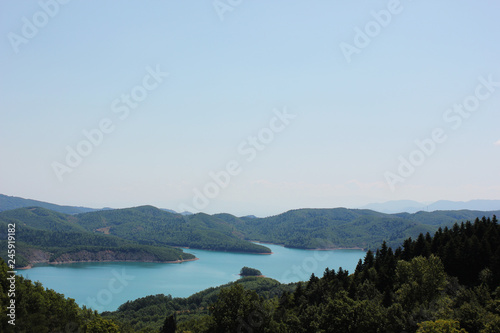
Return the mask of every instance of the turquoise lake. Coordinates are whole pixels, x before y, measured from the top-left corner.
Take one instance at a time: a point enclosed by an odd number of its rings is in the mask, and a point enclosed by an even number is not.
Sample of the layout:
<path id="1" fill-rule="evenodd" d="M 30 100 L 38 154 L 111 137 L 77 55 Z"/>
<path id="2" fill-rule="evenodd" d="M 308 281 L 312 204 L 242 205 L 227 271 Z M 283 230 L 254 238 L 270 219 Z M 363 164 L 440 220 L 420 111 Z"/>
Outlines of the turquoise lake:
<path id="1" fill-rule="evenodd" d="M 220 252 L 190 249 L 184 251 L 194 254 L 200 260 L 174 264 L 117 262 L 103 263 L 86 263 L 55 265 L 40 265 L 28 270 L 19 270 L 18 274 L 33 281 L 40 281 L 44 286 L 73 299 L 80 305 L 85 305 L 99 311 L 113 311 L 127 301 L 150 295 L 161 294 L 169 294 L 175 297 L 186 297 L 204 289 L 221 285 L 239 279 L 239 271 L 244 266 L 258 269 L 266 276 L 284 283 L 307 281 L 312 273 L 321 277 L 326 267 L 336 270 L 340 267 L 353 273 L 359 259 L 364 258 L 365 252 L 361 250 L 340 250 L 318 251 L 291 249 L 276 245 L 267 245 L 274 253 L 269 255 Z"/>

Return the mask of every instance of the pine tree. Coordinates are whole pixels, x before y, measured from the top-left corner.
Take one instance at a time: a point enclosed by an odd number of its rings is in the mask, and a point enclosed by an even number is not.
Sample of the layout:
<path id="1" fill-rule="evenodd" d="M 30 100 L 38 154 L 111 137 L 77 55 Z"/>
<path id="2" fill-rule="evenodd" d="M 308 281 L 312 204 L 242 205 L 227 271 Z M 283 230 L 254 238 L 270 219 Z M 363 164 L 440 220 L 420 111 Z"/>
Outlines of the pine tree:
<path id="1" fill-rule="evenodd" d="M 176 323 L 175 313 L 171 315 L 167 315 L 167 316 L 161 329 L 160 328 L 160 333 L 175 333 L 177 324 Z"/>

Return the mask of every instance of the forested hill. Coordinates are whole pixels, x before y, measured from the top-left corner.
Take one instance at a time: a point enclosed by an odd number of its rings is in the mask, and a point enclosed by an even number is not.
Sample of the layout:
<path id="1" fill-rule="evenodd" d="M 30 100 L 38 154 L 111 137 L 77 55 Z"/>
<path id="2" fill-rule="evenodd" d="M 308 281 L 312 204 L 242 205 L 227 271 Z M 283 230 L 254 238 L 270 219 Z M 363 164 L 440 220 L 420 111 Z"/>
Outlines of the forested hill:
<path id="1" fill-rule="evenodd" d="M 212 288 L 184 300 L 159 295 L 144 298 L 121 306 L 117 312 L 102 314 L 106 320 L 94 312 L 78 308 L 73 301 L 20 277 L 16 277 L 16 319 L 20 324 L 15 331 L 38 332 L 62 331 L 70 325 L 85 332 L 157 332 L 163 318 L 163 328 L 177 326 L 177 332 L 295 332 L 299 333 L 316 332 L 394 332 L 429 333 L 433 332 L 478 333 L 500 332 L 500 228 L 496 215 L 437 229 L 433 236 L 428 233 L 404 240 L 401 246 L 394 250 L 383 242 L 374 253 L 369 249 L 352 274 L 339 268 L 333 267 L 326 270 L 321 278 L 311 275 L 309 282 L 284 286 L 270 279 L 254 278 L 230 285 L 226 288 Z M 56 241 L 71 242 L 83 238 L 87 242 L 100 241 L 99 236 L 118 245 L 126 239 L 84 230 L 92 223 L 108 223 L 110 232 L 120 219 L 110 224 L 111 215 L 67 216 L 39 208 L 0 213 L 0 223 L 15 223 L 20 232 L 48 245 Z M 340 222 L 359 224 L 366 218 L 390 218 L 370 211 L 354 211 L 341 209 L 336 211 L 326 210 L 297 210 L 270 219 L 290 218 L 322 220 L 328 225 L 328 216 Z M 183 221 L 187 224 L 201 225 L 209 229 L 225 222 L 235 235 L 248 221 L 228 215 L 213 216 L 199 214 Z M 1 332 L 15 332 L 7 322 L 9 275 L 7 266 L 0 259 L 0 278 Z M 122 218 L 123 223 L 147 215 L 155 222 L 154 216 L 163 216 L 153 207 L 146 206 L 119 212 L 129 219 Z M 449 218 L 478 212 L 440 212 Z M 410 221 L 415 216 L 392 216 L 395 221 L 403 220 Z M 58 231 L 43 230 L 44 226 Z"/>
<path id="2" fill-rule="evenodd" d="M 224 290 L 211 308 L 210 316 L 205 319 L 206 327 L 192 332 L 232 332 L 249 328 L 254 332 L 389 332 L 408 332 L 429 333 L 433 332 L 480 333 L 500 332 L 500 226 L 494 217 L 454 225 L 451 229 L 441 229 L 433 236 L 420 234 L 415 241 L 406 240 L 403 247 L 393 250 L 384 243 L 375 254 L 368 250 L 364 260 L 359 262 L 354 274 L 338 269 L 327 269 L 321 279 L 312 275 L 307 283 L 298 286 L 292 294 L 284 293 L 279 299 L 269 300 L 255 298 L 255 293 L 234 287 Z M 186 322 L 182 327 L 191 327 Z M 258 312 L 259 320 L 254 320 Z"/>
<path id="3" fill-rule="evenodd" d="M 228 214 L 213 215 L 233 225 L 248 239 L 285 245 L 289 247 L 310 249 L 319 248 L 344 248 L 357 247 L 366 249 L 378 247 L 384 240 L 392 247 L 400 246 L 407 237 L 416 237 L 421 233 L 433 233 L 440 227 L 450 226 L 457 222 L 472 220 L 482 216 L 491 217 L 495 214 L 500 216 L 500 211 L 486 212 L 462 210 L 458 211 L 443 211 L 394 214 L 386 214 L 368 210 L 336 208 L 332 209 L 306 209 L 292 210 L 275 216 L 264 218 L 238 218 Z"/>
<path id="4" fill-rule="evenodd" d="M 116 311 L 102 314 L 105 318 L 116 321 L 124 332 L 163 332 L 222 333 L 229 332 L 282 333 L 335 332 L 358 333 L 436 333 L 440 332 L 457 333 L 500 333 L 500 226 L 494 217 L 457 224 L 449 228 L 440 228 L 433 236 L 421 234 L 414 240 L 406 239 L 403 246 L 394 250 L 385 243 L 381 244 L 376 252 L 367 251 L 364 260 L 360 260 L 354 272 L 348 272 L 340 268 L 331 267 L 326 269 L 322 277 L 311 276 L 307 282 L 285 285 L 269 279 L 261 278 L 244 279 L 220 288 L 211 288 L 186 298 L 174 298 L 163 295 L 149 296 L 124 304 Z"/>
<path id="5" fill-rule="evenodd" d="M 236 281 L 223 285 L 209 288 L 194 294 L 186 298 L 180 298 L 162 294 L 152 295 L 129 301 L 121 305 L 116 311 L 108 312 L 104 312 L 101 314 L 104 318 L 112 320 L 120 324 L 123 332 L 159 332 L 165 319 L 165 314 L 175 314 L 176 322 L 189 322 L 191 327 L 184 329 L 180 329 L 176 332 L 196 332 L 200 331 L 202 327 L 205 327 L 211 305 L 216 302 L 221 291 L 234 285 L 237 284 L 245 289 L 253 292 L 266 299 L 271 299 L 281 295 L 285 292 L 289 293 L 294 291 L 297 284 L 293 283 L 285 285 L 273 279 L 262 277 L 243 277 Z M 260 299 L 257 296 L 255 300 Z"/>
<path id="6" fill-rule="evenodd" d="M 6 249 L 7 227 L 9 223 L 16 223 L 17 259 L 16 266 L 21 267 L 34 263 L 84 261 L 143 261 L 162 262 L 194 259 L 194 256 L 176 247 L 190 247 L 211 250 L 258 253 L 271 253 L 270 249 L 244 240 L 234 227 L 221 220 L 205 214 L 199 214 L 188 216 L 166 212 L 150 206 L 143 206 L 129 209 L 109 210 L 73 215 L 64 214 L 38 207 L 22 208 L 0 212 L 0 246 Z M 5 258 L 6 250 L 0 254 Z"/>
<path id="7" fill-rule="evenodd" d="M 90 231 L 107 233 L 121 238 L 138 242 L 142 244 L 155 245 L 164 245 L 195 248 L 200 249 L 237 252 L 262 253 L 271 253 L 270 248 L 252 243 L 243 239 L 243 235 L 235 227 L 216 217 L 201 213 L 186 216 L 161 210 L 152 206 L 142 206 L 131 208 L 94 212 L 76 215 L 76 224 Z"/>
<path id="8" fill-rule="evenodd" d="M 28 199 L 0 194 L 0 212 L 19 208 L 34 207 L 40 207 L 52 210 L 58 212 L 66 214 L 74 214 L 95 211 L 98 209 L 96 209 L 86 207 L 68 206 L 64 206 L 41 201 L 36 200 Z"/>
<path id="9" fill-rule="evenodd" d="M 94 261 L 142 261 L 161 262 L 187 260 L 194 259 L 194 256 L 179 249 L 165 246 L 156 246 L 140 244 L 136 242 L 109 235 L 87 231 L 76 223 L 77 219 L 73 216 L 59 213 L 38 207 L 32 207 L 13 210 L 0 213 L 0 246 L 3 250 L 0 254 L 2 258 L 7 259 L 7 230 L 12 228 L 11 224 L 15 224 L 16 267 L 24 267 L 36 263 L 52 263 Z"/>
<path id="10" fill-rule="evenodd" d="M 70 249 L 75 253 L 93 245 L 95 254 L 87 259 L 101 260 L 105 247 L 110 245 L 122 247 L 135 247 L 128 252 L 133 258 L 142 257 L 152 261 L 165 261 L 181 259 L 182 253 L 170 246 L 223 251 L 258 253 L 270 253 L 269 248 L 249 242 L 250 240 L 280 244 L 290 247 L 307 249 L 322 248 L 376 248 L 385 240 L 390 247 L 397 247 L 408 237 L 416 237 L 421 233 L 434 233 L 440 227 L 450 226 L 454 223 L 474 219 L 479 216 L 489 217 L 500 212 L 458 211 L 444 211 L 392 214 L 386 214 L 373 211 L 341 208 L 329 209 L 302 209 L 289 211 L 278 215 L 264 218 L 244 217 L 239 218 L 229 214 L 209 215 L 202 213 L 185 216 L 149 206 L 100 211 L 71 215 L 59 213 L 41 208 L 23 208 L 0 212 L 0 219 L 4 224 L 11 220 L 18 221 L 20 226 L 26 230 L 21 235 L 30 246 L 42 246 L 47 253 L 59 254 Z M 146 252 L 138 251 L 137 245 L 163 248 L 163 250 L 149 248 Z M 85 260 L 80 252 L 77 260 Z M 29 254 L 24 253 L 33 259 L 33 253 Z M 182 258 L 186 259 L 191 257 L 186 254 Z"/>

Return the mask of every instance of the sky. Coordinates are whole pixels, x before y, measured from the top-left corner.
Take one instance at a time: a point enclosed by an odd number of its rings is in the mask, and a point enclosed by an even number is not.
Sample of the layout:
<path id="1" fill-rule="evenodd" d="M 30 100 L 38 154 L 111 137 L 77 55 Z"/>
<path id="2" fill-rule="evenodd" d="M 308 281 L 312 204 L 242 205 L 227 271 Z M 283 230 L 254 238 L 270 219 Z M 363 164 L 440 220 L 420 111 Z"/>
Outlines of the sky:
<path id="1" fill-rule="evenodd" d="M 442 200 L 500 199 L 500 19 L 500 3 L 492 0 L 476 1 L 352 1 L 300 0 L 253 1 L 241 0 L 191 1 L 93 1 L 43 0 L 39 1 L 0 1 L 0 193 L 67 205 L 122 208 L 147 204 L 180 211 L 266 216 L 300 208 L 358 207 L 369 203 L 406 199 L 427 202 Z"/>

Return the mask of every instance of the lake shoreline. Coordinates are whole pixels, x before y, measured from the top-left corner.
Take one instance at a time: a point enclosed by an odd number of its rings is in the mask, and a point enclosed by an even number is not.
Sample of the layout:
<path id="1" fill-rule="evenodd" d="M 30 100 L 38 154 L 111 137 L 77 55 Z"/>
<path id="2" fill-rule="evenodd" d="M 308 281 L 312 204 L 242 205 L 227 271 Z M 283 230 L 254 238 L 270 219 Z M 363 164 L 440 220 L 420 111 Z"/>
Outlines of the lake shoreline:
<path id="1" fill-rule="evenodd" d="M 171 261 L 152 261 L 130 260 L 96 260 L 74 261 L 69 261 L 47 262 L 36 262 L 32 263 L 27 266 L 16 268 L 16 270 L 27 270 L 41 264 L 44 265 L 48 264 L 49 265 L 61 265 L 65 264 L 86 263 L 94 263 L 117 262 L 125 262 L 148 263 L 180 263 L 199 260 L 199 258 L 193 258 L 191 259 L 187 259 Z"/>
<path id="2" fill-rule="evenodd" d="M 269 255 L 274 254 L 274 252 L 264 253 L 260 253 L 244 251 L 231 251 L 213 250 L 209 249 L 193 248 L 188 247 L 176 246 L 176 248 L 185 249 L 190 250 L 188 249 L 196 250 L 200 250 L 214 252 L 229 253 L 248 254 L 265 255 Z"/>
<path id="3" fill-rule="evenodd" d="M 200 260 L 195 262 L 175 265 L 136 262 L 92 263 L 58 265 L 36 264 L 29 270 L 19 270 L 16 274 L 32 281 L 40 281 L 46 287 L 73 299 L 77 304 L 89 306 L 88 297 L 103 296 L 102 290 L 109 290 L 113 295 L 111 302 L 102 305 L 102 311 L 114 311 L 121 305 L 129 301 L 157 294 L 169 294 L 173 297 L 186 298 L 198 292 L 234 281 L 252 279 L 252 276 L 244 277 L 239 274 L 242 267 L 256 267 L 264 277 L 254 279 L 258 281 L 273 279 L 283 284 L 294 283 L 300 281 L 308 281 L 312 273 L 322 277 L 326 268 L 341 267 L 349 272 L 353 272 L 359 259 L 363 259 L 365 253 L 358 251 L 344 251 L 316 252 L 317 256 L 313 259 L 313 252 L 273 245 L 269 245 L 270 250 L 275 253 L 271 256 L 247 255 L 235 253 L 200 250 L 191 250 Z M 113 293 L 113 289 L 109 289 L 109 283 L 112 283 L 112 288 L 117 288 L 117 275 L 126 280 L 127 286 L 123 285 L 123 292 Z M 48 260 L 48 258 L 32 258 L 39 262 Z M 78 258 L 60 258 L 60 261 L 74 259 Z M 302 269 L 294 271 L 294 267 L 299 267 Z M 311 265 L 311 258 L 316 264 Z M 141 258 L 154 260 L 157 258 Z"/>
<path id="4" fill-rule="evenodd" d="M 322 251 L 343 250 L 359 250 L 366 251 L 366 249 L 365 248 L 357 247 L 340 247 L 320 248 L 315 248 L 311 249 L 305 248 L 290 247 L 283 244 L 274 243 L 261 241 L 251 240 L 251 242 L 255 243 L 272 245 L 281 246 L 285 248 L 301 250 L 314 251 Z"/>
<path id="5" fill-rule="evenodd" d="M 304 250 L 313 251 L 326 251 L 343 250 L 360 250 L 365 251 L 365 249 L 360 247 L 334 247 L 330 248 L 322 248 L 310 249 L 306 249 Z"/>
<path id="6" fill-rule="evenodd" d="M 199 260 L 199 258 L 194 258 L 192 259 L 187 259 L 171 261 L 160 261 L 126 260 L 95 260 L 73 261 L 74 260 L 66 261 L 49 262 L 47 261 L 37 261 L 33 262 L 27 266 L 17 268 L 15 269 L 22 270 L 27 270 L 32 268 L 37 265 L 42 264 L 42 265 L 46 264 L 53 265 L 65 264 L 84 263 L 89 263 L 112 262 L 130 262 L 153 263 L 180 263 Z M 226 251 L 203 249 L 199 249 L 187 247 L 178 246 L 174 248 L 199 250 L 215 252 L 228 253 L 253 254 L 258 255 L 271 255 L 275 252 L 264 253 L 260 253 L 241 251 Z"/>

